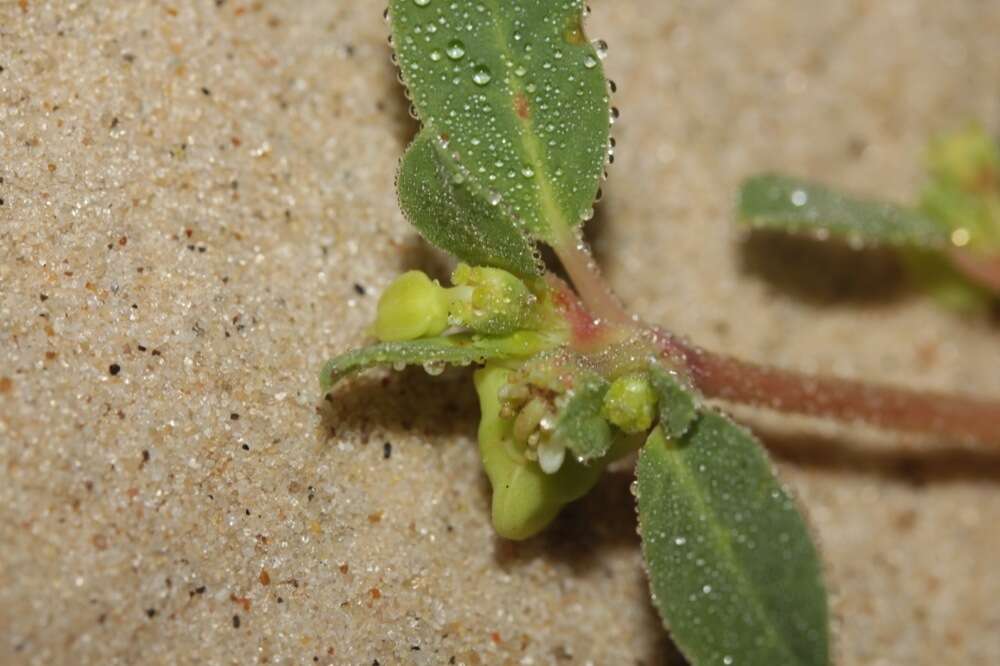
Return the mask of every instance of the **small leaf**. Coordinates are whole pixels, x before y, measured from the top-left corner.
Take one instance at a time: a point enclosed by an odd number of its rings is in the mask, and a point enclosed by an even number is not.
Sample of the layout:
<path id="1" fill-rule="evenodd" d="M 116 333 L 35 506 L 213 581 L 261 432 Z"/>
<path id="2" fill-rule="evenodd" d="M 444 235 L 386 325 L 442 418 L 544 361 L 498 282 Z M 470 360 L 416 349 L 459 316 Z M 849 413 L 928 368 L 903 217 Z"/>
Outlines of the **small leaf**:
<path id="1" fill-rule="evenodd" d="M 725 664 L 768 666 L 821 666 L 829 663 L 827 602 L 817 553 L 795 504 L 773 474 L 765 453 L 748 432 L 717 413 L 705 412 L 681 441 L 668 440 L 659 427 L 653 431 L 639 456 L 637 494 L 640 530 L 654 601 L 680 650 L 695 666 Z"/>
<path id="2" fill-rule="evenodd" d="M 697 418 L 698 410 L 695 394 L 690 390 L 685 388 L 676 377 L 661 366 L 653 364 L 650 369 L 650 381 L 657 394 L 659 417 L 659 424 L 667 436 L 675 439 L 684 435 Z"/>
<path id="3" fill-rule="evenodd" d="M 425 130 L 438 140 L 434 145 L 449 169 L 463 179 L 478 197 L 503 210 L 512 224 L 522 225 L 535 238 L 555 245 L 574 237 L 567 232 L 589 216 L 607 157 L 610 121 L 609 93 L 599 55 L 582 30 L 583 0 L 485 0 L 479 4 L 446 0 L 391 0 L 389 7 L 393 43 L 402 76 Z"/>
<path id="4" fill-rule="evenodd" d="M 491 344 L 479 345 L 474 337 L 462 335 L 428 338 L 409 341 L 380 343 L 345 353 L 328 361 L 321 370 L 320 379 L 322 390 L 327 393 L 338 381 L 351 374 L 378 365 L 400 365 L 423 364 L 434 368 L 449 364 L 454 365 L 480 364 L 492 358 L 500 358 L 508 356 Z"/>
<path id="5" fill-rule="evenodd" d="M 612 445 L 612 434 L 609 425 L 601 415 L 603 400 L 609 385 L 607 381 L 595 373 L 581 374 L 572 395 L 561 411 L 554 432 L 554 437 L 562 440 L 577 459 L 582 462 L 603 457 Z"/>
<path id="6" fill-rule="evenodd" d="M 763 175 L 748 179 L 742 186 L 739 203 L 739 211 L 743 220 L 756 228 L 770 229 L 824 236 L 830 234 L 852 242 L 933 248 L 945 247 L 949 240 L 949 231 L 946 227 L 916 211 L 885 203 L 849 197 L 813 183 L 778 175 Z"/>
<path id="7" fill-rule="evenodd" d="M 435 139 L 425 129 L 413 141 L 402 159 L 397 179 L 397 186 L 401 208 L 407 218 L 427 240 L 470 264 L 495 266 L 521 276 L 534 275 L 540 272 L 534 243 L 505 216 L 502 210 L 475 196 L 469 191 L 467 183 L 455 178 L 441 163 L 433 146 Z"/>

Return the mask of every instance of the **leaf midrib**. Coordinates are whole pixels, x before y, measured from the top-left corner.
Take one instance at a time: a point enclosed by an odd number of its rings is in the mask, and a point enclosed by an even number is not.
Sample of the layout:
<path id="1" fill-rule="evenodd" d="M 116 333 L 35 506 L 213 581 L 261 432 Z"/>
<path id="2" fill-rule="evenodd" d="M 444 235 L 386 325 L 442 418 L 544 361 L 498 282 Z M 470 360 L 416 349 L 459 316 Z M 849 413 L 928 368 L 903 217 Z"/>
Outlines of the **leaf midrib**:
<path id="1" fill-rule="evenodd" d="M 538 184 L 538 199 L 544 216 L 550 223 L 546 230 L 546 241 L 555 246 L 566 235 L 561 231 L 572 227 L 572 223 L 558 204 L 547 169 L 548 165 L 541 157 L 542 148 L 534 134 L 533 111 L 528 118 L 521 118 L 517 113 L 513 114 L 522 128 L 519 138 L 523 149 L 533 167 Z M 493 26 L 493 34 L 497 46 L 511 62 L 515 62 L 514 55 L 509 46 L 510 35 L 503 30 L 498 0 L 485 0 L 494 17 Z M 511 94 L 507 107 L 512 109 L 516 95 L 521 94 L 527 99 L 526 90 L 516 81 L 505 75 Z M 550 222 L 559 222 L 555 226 Z"/>
<path id="2" fill-rule="evenodd" d="M 687 489 L 696 509 L 708 517 L 708 532 L 723 553 L 726 567 L 731 572 L 739 587 L 746 593 L 743 598 L 752 599 L 751 607 L 763 624 L 772 644 L 781 649 L 794 661 L 798 661 L 798 655 L 776 631 L 766 607 L 760 600 L 757 590 L 747 578 L 741 568 L 735 565 L 739 562 L 724 528 L 718 519 L 717 514 L 705 497 L 700 485 L 691 473 L 689 467 L 670 456 L 666 443 L 670 440 L 661 432 L 664 443 L 664 459 L 675 471 L 675 478 Z"/>

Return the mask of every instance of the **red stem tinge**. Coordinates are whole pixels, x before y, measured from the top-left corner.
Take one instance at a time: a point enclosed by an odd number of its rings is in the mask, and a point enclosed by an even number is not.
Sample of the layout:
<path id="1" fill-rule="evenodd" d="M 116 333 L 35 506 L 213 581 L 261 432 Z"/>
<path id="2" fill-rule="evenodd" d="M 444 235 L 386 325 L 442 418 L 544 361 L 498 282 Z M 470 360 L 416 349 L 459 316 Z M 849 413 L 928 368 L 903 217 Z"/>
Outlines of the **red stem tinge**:
<path id="1" fill-rule="evenodd" d="M 907 389 L 832 377 L 820 376 L 760 365 L 707 351 L 683 341 L 664 331 L 656 330 L 655 335 L 660 347 L 670 358 L 682 360 L 696 386 L 705 396 L 792 413 L 866 423 L 893 430 L 950 437 L 987 444 L 1000 444 L 1000 402 L 952 394 Z"/>
<path id="2" fill-rule="evenodd" d="M 778 411 L 852 422 L 861 422 L 896 431 L 935 435 L 1000 446 L 1000 401 L 929 391 L 920 391 L 831 377 L 826 377 L 760 365 L 704 350 L 656 327 L 646 327 L 630 317 L 599 272 L 586 246 L 576 243 L 555 249 L 577 289 L 585 311 L 605 326 L 635 328 L 651 332 L 665 357 L 687 369 L 696 387 L 707 397 L 773 409 Z M 986 273 L 1000 284 L 1000 265 L 992 261 Z"/>

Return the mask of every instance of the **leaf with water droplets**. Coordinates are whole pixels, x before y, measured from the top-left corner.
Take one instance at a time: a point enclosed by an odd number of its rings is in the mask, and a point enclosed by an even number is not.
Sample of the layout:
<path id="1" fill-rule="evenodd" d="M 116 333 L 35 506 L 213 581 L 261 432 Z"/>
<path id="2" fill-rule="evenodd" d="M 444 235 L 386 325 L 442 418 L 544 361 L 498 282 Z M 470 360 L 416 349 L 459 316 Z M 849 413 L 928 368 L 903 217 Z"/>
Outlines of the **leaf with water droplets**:
<path id="1" fill-rule="evenodd" d="M 651 384 L 657 395 L 658 405 L 659 423 L 669 437 L 678 438 L 684 435 L 697 418 L 698 410 L 698 403 L 694 392 L 684 386 L 676 376 L 658 364 L 654 364 L 650 369 L 649 376 Z"/>
<path id="2" fill-rule="evenodd" d="M 637 497 L 642 546 L 655 603 L 680 650 L 696 666 L 712 664 L 814 666 L 829 664 L 827 601 L 819 560 L 808 530 L 794 502 L 774 474 L 765 453 L 749 432 L 715 412 L 704 412 L 680 440 L 667 439 L 660 428 L 654 430 L 640 454 L 637 469 Z"/>
<path id="3" fill-rule="evenodd" d="M 607 155 L 610 122 L 609 93 L 598 51 L 583 35 L 583 0 L 486 0 L 476 3 L 447 0 L 391 0 L 389 11 L 392 36 L 402 77 L 426 132 L 439 139 L 434 145 L 447 169 L 465 181 L 467 189 L 502 212 L 509 225 L 520 227 L 535 239 L 554 245 L 576 241 L 571 230 L 590 215 Z"/>
<path id="4" fill-rule="evenodd" d="M 539 274 L 539 263 L 535 256 L 534 243 L 521 231 L 512 225 L 499 208 L 473 195 L 467 182 L 444 167 L 434 148 L 435 138 L 425 129 L 415 139 L 402 159 L 397 179 L 397 187 L 401 208 L 408 219 L 427 240 L 472 265 L 489 265 L 502 268 L 520 276 Z"/>
<path id="5" fill-rule="evenodd" d="M 603 457 L 612 445 L 612 435 L 610 427 L 601 414 L 603 400 L 609 385 L 605 379 L 594 373 L 582 373 L 577 376 L 576 384 L 566 404 L 561 408 L 554 431 L 554 437 L 563 442 L 579 461 L 583 462 Z"/>
<path id="6" fill-rule="evenodd" d="M 493 358 L 503 358 L 511 356 L 490 338 L 481 339 L 477 336 L 456 335 L 399 342 L 380 343 L 348 352 L 327 361 L 320 374 L 321 389 L 328 393 L 336 383 L 350 374 L 381 365 L 391 365 L 399 369 L 407 365 L 419 364 L 425 366 L 434 375 L 446 365 L 460 365 L 481 364 Z"/>
<path id="7" fill-rule="evenodd" d="M 821 237 L 833 235 L 858 244 L 929 247 L 938 248 L 946 246 L 949 240 L 949 229 L 917 211 L 885 203 L 850 197 L 816 184 L 784 176 L 769 174 L 750 178 L 742 185 L 739 202 L 739 212 L 743 221 L 757 228 L 810 234 Z"/>

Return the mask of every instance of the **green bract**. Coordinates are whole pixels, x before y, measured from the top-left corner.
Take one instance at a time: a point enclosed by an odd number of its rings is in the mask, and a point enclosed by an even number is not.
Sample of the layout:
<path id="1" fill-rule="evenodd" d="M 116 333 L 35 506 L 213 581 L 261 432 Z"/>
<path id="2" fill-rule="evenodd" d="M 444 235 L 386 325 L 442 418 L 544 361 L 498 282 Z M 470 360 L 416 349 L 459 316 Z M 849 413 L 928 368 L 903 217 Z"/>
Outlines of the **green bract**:
<path id="1" fill-rule="evenodd" d="M 598 51 L 584 36 L 582 24 L 583 0 L 485 0 L 476 3 L 447 0 L 391 0 L 389 7 L 390 26 L 401 73 L 424 129 L 418 151 L 432 145 L 448 177 L 479 200 L 503 213 L 498 216 L 479 213 L 462 215 L 461 235 L 505 238 L 504 248 L 488 249 L 490 257 L 467 258 L 497 265 L 516 244 L 511 231 L 521 230 L 533 238 L 552 244 L 567 242 L 572 228 L 589 218 L 607 156 L 610 120 L 609 93 Z M 447 238 L 455 233 L 455 219 L 418 219 L 417 206 L 408 206 L 411 187 L 404 162 L 402 196 L 412 222 L 431 240 L 465 258 L 466 254 Z M 435 171 L 424 158 L 423 176 Z M 506 234 L 495 228 L 498 224 L 509 228 Z M 476 243 L 477 253 L 488 244 Z M 518 250 L 519 264 L 525 256 Z"/>

